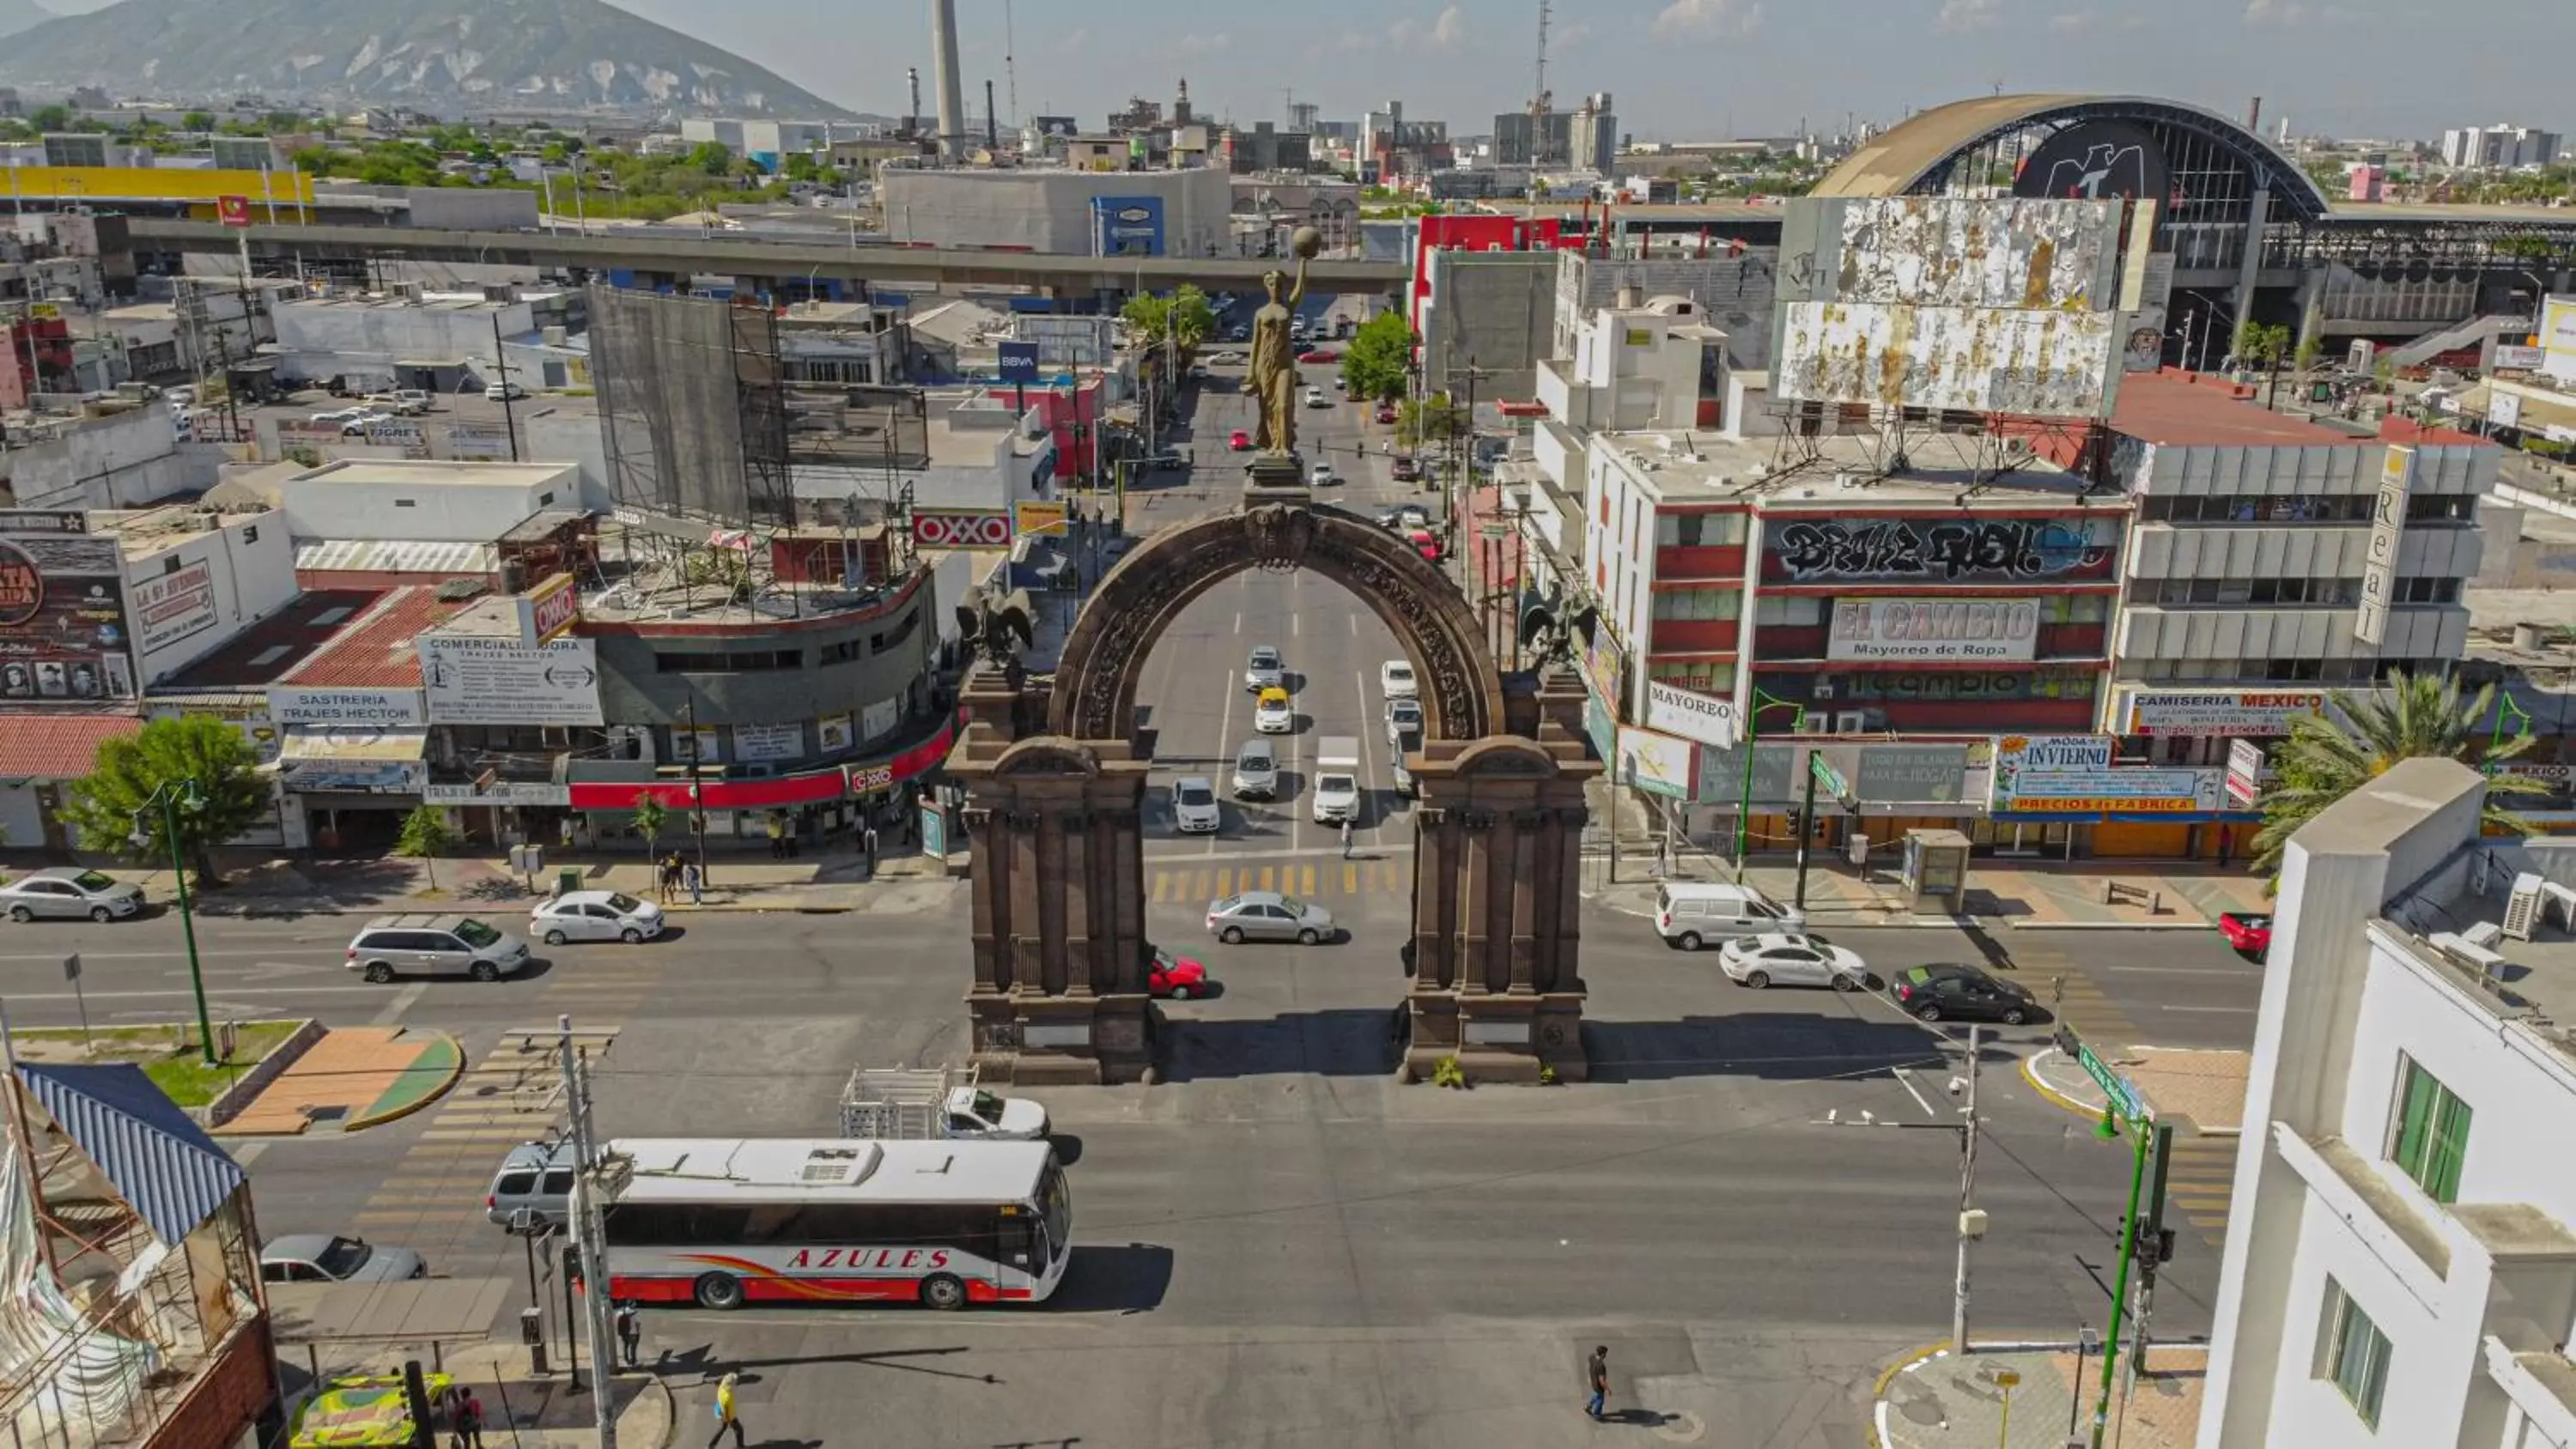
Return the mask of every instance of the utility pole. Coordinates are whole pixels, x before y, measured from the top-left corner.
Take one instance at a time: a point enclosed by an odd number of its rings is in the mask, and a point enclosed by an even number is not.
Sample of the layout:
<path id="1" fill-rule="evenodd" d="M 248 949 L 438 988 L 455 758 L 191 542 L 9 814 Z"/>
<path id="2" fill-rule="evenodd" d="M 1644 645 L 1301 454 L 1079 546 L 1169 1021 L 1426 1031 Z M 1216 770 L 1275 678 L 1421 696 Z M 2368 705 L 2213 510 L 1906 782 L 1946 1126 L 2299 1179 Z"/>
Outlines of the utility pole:
<path id="1" fill-rule="evenodd" d="M 692 810 L 696 860 L 702 889 L 712 884 L 708 874 L 706 851 L 707 824 L 700 783 L 700 761 L 702 757 L 702 739 L 696 728 L 693 696 L 684 701 L 684 720 L 690 743 L 687 764 L 688 793 Z"/>
<path id="2" fill-rule="evenodd" d="M 558 1044 L 568 1113 L 576 1153 L 578 1189 L 574 1195 L 573 1234 L 582 1269 L 588 1335 L 592 1353 L 594 1410 L 601 1449 L 616 1449 L 616 1407 L 613 1389 L 613 1341 L 604 1230 L 598 1197 L 607 1177 L 594 1125 L 586 1064 L 576 1053 L 570 1015 L 558 1015 Z"/>
<path id="3" fill-rule="evenodd" d="M 515 414 L 499 312 L 496 308 L 492 316 L 497 378 L 501 392 L 510 449 L 511 459 L 514 463 L 520 461 L 519 439 L 515 426 Z"/>
<path id="4" fill-rule="evenodd" d="M 2140 1225 L 2136 1252 L 2140 1276 L 2132 1344 L 2126 1373 L 2123 1403 L 2134 1388 L 2149 1346 L 2149 1326 L 2155 1287 L 2161 1267 L 2170 1260 L 2170 1234 L 2163 1224 L 2174 1128 L 2161 1122 L 2154 1127 L 2152 1180 L 2147 1190 L 2145 1221 Z"/>
<path id="5" fill-rule="evenodd" d="M 1976 1103 L 1982 1041 L 1982 1026 L 1969 1026 L 1961 1132 L 1962 1166 L 1953 1303 L 1952 1352 L 1963 1358 L 1969 1353 L 1970 1243 L 1984 1234 L 1984 1214 L 1973 1207 L 1977 1146 L 1981 1126 Z"/>

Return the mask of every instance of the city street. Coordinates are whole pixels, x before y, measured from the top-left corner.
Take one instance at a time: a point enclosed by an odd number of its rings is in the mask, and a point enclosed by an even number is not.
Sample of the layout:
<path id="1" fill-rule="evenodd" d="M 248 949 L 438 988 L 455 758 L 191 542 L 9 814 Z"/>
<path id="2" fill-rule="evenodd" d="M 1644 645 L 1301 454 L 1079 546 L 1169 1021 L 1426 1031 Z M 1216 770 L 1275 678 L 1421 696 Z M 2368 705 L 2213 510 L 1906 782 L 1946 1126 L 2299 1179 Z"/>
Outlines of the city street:
<path id="1" fill-rule="evenodd" d="M 1075 1262 L 1056 1299 L 1025 1311 L 653 1310 L 645 1329 L 695 1441 L 717 1373 L 738 1369 L 747 1433 L 770 1446 L 1558 1446 L 1582 1434 L 1580 1363 L 1595 1343 L 1612 1347 L 1613 1407 L 1671 1442 L 1856 1449 L 1877 1364 L 1949 1331 L 1960 1155 L 1952 1122 L 1966 1029 L 1916 1024 L 1877 994 L 1732 987 L 1712 955 L 1670 951 L 1640 917 L 1595 907 L 1583 915 L 1591 1085 L 1451 1091 L 1395 1084 L 1389 1023 L 1411 885 L 1407 802 L 1393 792 L 1377 666 L 1398 654 L 1387 627 L 1320 575 L 1248 573 L 1202 596 L 1154 649 L 1145 684 L 1157 746 L 1147 852 L 1148 916 L 1162 945 L 1205 962 L 1220 991 L 1166 1008 L 1176 1030 L 1163 1085 L 1041 1090 L 1073 1182 Z M 518 980 L 367 985 L 341 965 L 353 917 L 200 921 L 206 987 L 218 1017 L 300 1016 L 455 1033 L 469 1069 L 457 1090 L 419 1114 L 369 1131 L 247 1141 L 263 1234 L 342 1231 L 419 1249 L 440 1276 L 503 1279 L 523 1302 L 524 1247 L 483 1217 L 482 1193 L 503 1151 L 559 1118 L 554 1061 L 504 1037 L 572 1021 L 616 1036 L 597 1059 L 599 1116 L 610 1135 L 829 1135 L 851 1069 L 962 1061 L 969 902 L 964 884 L 915 885 L 849 915 L 684 913 L 661 942 L 551 948 Z M 2015 1070 L 2049 1028 L 1989 1031 L 1978 1092 L 1986 1127 L 1975 1196 L 1992 1229 L 1974 1252 L 1974 1333 L 1993 1340 L 2064 1339 L 2102 1319 L 2131 1146 L 2040 1098 Z M 1841 934 L 1881 978 L 1912 964 L 1966 960 L 2013 972 L 2047 1000 L 2055 976 L 2082 984 L 2159 1045 L 2246 1046 L 2261 973 L 2203 932 L 1861 929 Z M 161 908 L 132 923 L 15 926 L 0 937 L 0 994 L 24 1026 L 176 1020 L 192 1010 L 178 920 Z M 1249 410 L 1227 368 L 1188 393 L 1177 444 L 1196 448 L 1195 476 L 1128 498 L 1136 532 L 1230 503 L 1240 461 L 1223 446 Z M 1297 713 L 1276 802 L 1231 800 L 1230 756 L 1253 731 L 1242 663 L 1257 643 L 1284 651 Z M 1249 886 L 1307 895 L 1335 913 L 1340 939 L 1317 947 L 1213 943 L 1202 921 L 1209 898 Z M 1367 515 L 1406 495 L 1375 446 L 1387 434 L 1334 394 L 1300 421 L 1349 482 L 1321 495 Z M 1357 735 L 1369 799 L 1352 851 L 1307 817 L 1317 740 Z M 2216 1252 L 2188 1235 L 2155 1306 L 2160 1336 L 2206 1333 Z M 1170 781 L 1210 775 L 1226 804 L 1214 839 L 1170 831 Z M 79 998 L 59 967 L 67 951 L 84 956 Z M 515 908 L 474 913 L 524 931 Z"/>

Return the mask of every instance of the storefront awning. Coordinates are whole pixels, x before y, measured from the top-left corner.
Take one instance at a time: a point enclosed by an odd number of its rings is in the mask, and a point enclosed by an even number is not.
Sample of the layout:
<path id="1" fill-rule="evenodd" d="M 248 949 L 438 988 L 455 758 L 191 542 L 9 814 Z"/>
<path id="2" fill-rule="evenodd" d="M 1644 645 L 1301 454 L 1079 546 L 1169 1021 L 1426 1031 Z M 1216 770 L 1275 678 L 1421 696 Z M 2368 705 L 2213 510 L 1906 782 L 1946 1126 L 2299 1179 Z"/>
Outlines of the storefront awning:
<path id="1" fill-rule="evenodd" d="M 281 744 L 281 759 L 290 762 L 307 760 L 356 762 L 414 762 L 424 758 L 427 732 L 426 728 L 289 727 Z"/>
<path id="2" fill-rule="evenodd" d="M 955 720 L 949 720 L 932 737 L 902 751 L 880 759 L 787 775 L 755 779 L 702 779 L 700 804 L 710 810 L 773 809 L 834 801 L 886 789 L 932 770 L 945 761 L 954 744 Z M 571 807 L 584 810 L 630 810 L 643 795 L 652 797 L 671 810 L 691 808 L 690 785 L 686 780 L 574 782 L 570 787 Z"/>

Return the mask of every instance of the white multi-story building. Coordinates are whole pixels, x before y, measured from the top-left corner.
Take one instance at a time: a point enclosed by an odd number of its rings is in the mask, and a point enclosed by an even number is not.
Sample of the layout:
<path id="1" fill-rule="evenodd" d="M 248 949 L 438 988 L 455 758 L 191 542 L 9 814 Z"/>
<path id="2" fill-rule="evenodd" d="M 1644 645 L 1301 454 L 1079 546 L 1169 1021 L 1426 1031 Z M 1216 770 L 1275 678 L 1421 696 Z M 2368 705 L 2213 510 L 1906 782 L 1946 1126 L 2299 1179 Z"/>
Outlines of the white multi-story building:
<path id="1" fill-rule="evenodd" d="M 2576 863 L 2480 837 L 2483 777 L 2453 761 L 2407 760 L 2324 812 L 2289 844 L 2268 960 L 2198 1441 L 2203 1448 L 2565 1449 L 2576 1438 L 2576 1138 L 2576 1008 L 2576 950 L 2545 898 L 2529 942 L 2480 929 L 2504 915 L 2506 885 L 2525 869 L 2576 878 Z"/>
<path id="2" fill-rule="evenodd" d="M 2560 133 L 2502 123 L 2496 125 L 2445 130 L 2440 153 L 2446 164 L 2456 167 L 2502 169 L 2545 166 L 2555 161 L 2564 141 Z"/>

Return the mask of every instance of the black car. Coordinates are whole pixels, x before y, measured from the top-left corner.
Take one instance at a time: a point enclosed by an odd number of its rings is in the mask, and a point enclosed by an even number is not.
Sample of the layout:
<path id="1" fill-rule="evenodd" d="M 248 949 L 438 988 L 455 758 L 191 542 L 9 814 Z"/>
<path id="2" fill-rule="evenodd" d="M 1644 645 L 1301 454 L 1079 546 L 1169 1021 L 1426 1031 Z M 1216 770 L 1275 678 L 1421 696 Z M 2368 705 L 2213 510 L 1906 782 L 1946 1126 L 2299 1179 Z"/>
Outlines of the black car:
<path id="1" fill-rule="evenodd" d="M 2019 985 L 1997 979 L 1977 967 L 1961 964 L 1939 964 L 1909 968 L 1893 974 L 1888 989 L 1899 1009 L 1925 1022 L 1948 1020 L 1989 1020 L 2017 1027 L 2042 1015 L 2029 992 Z"/>

